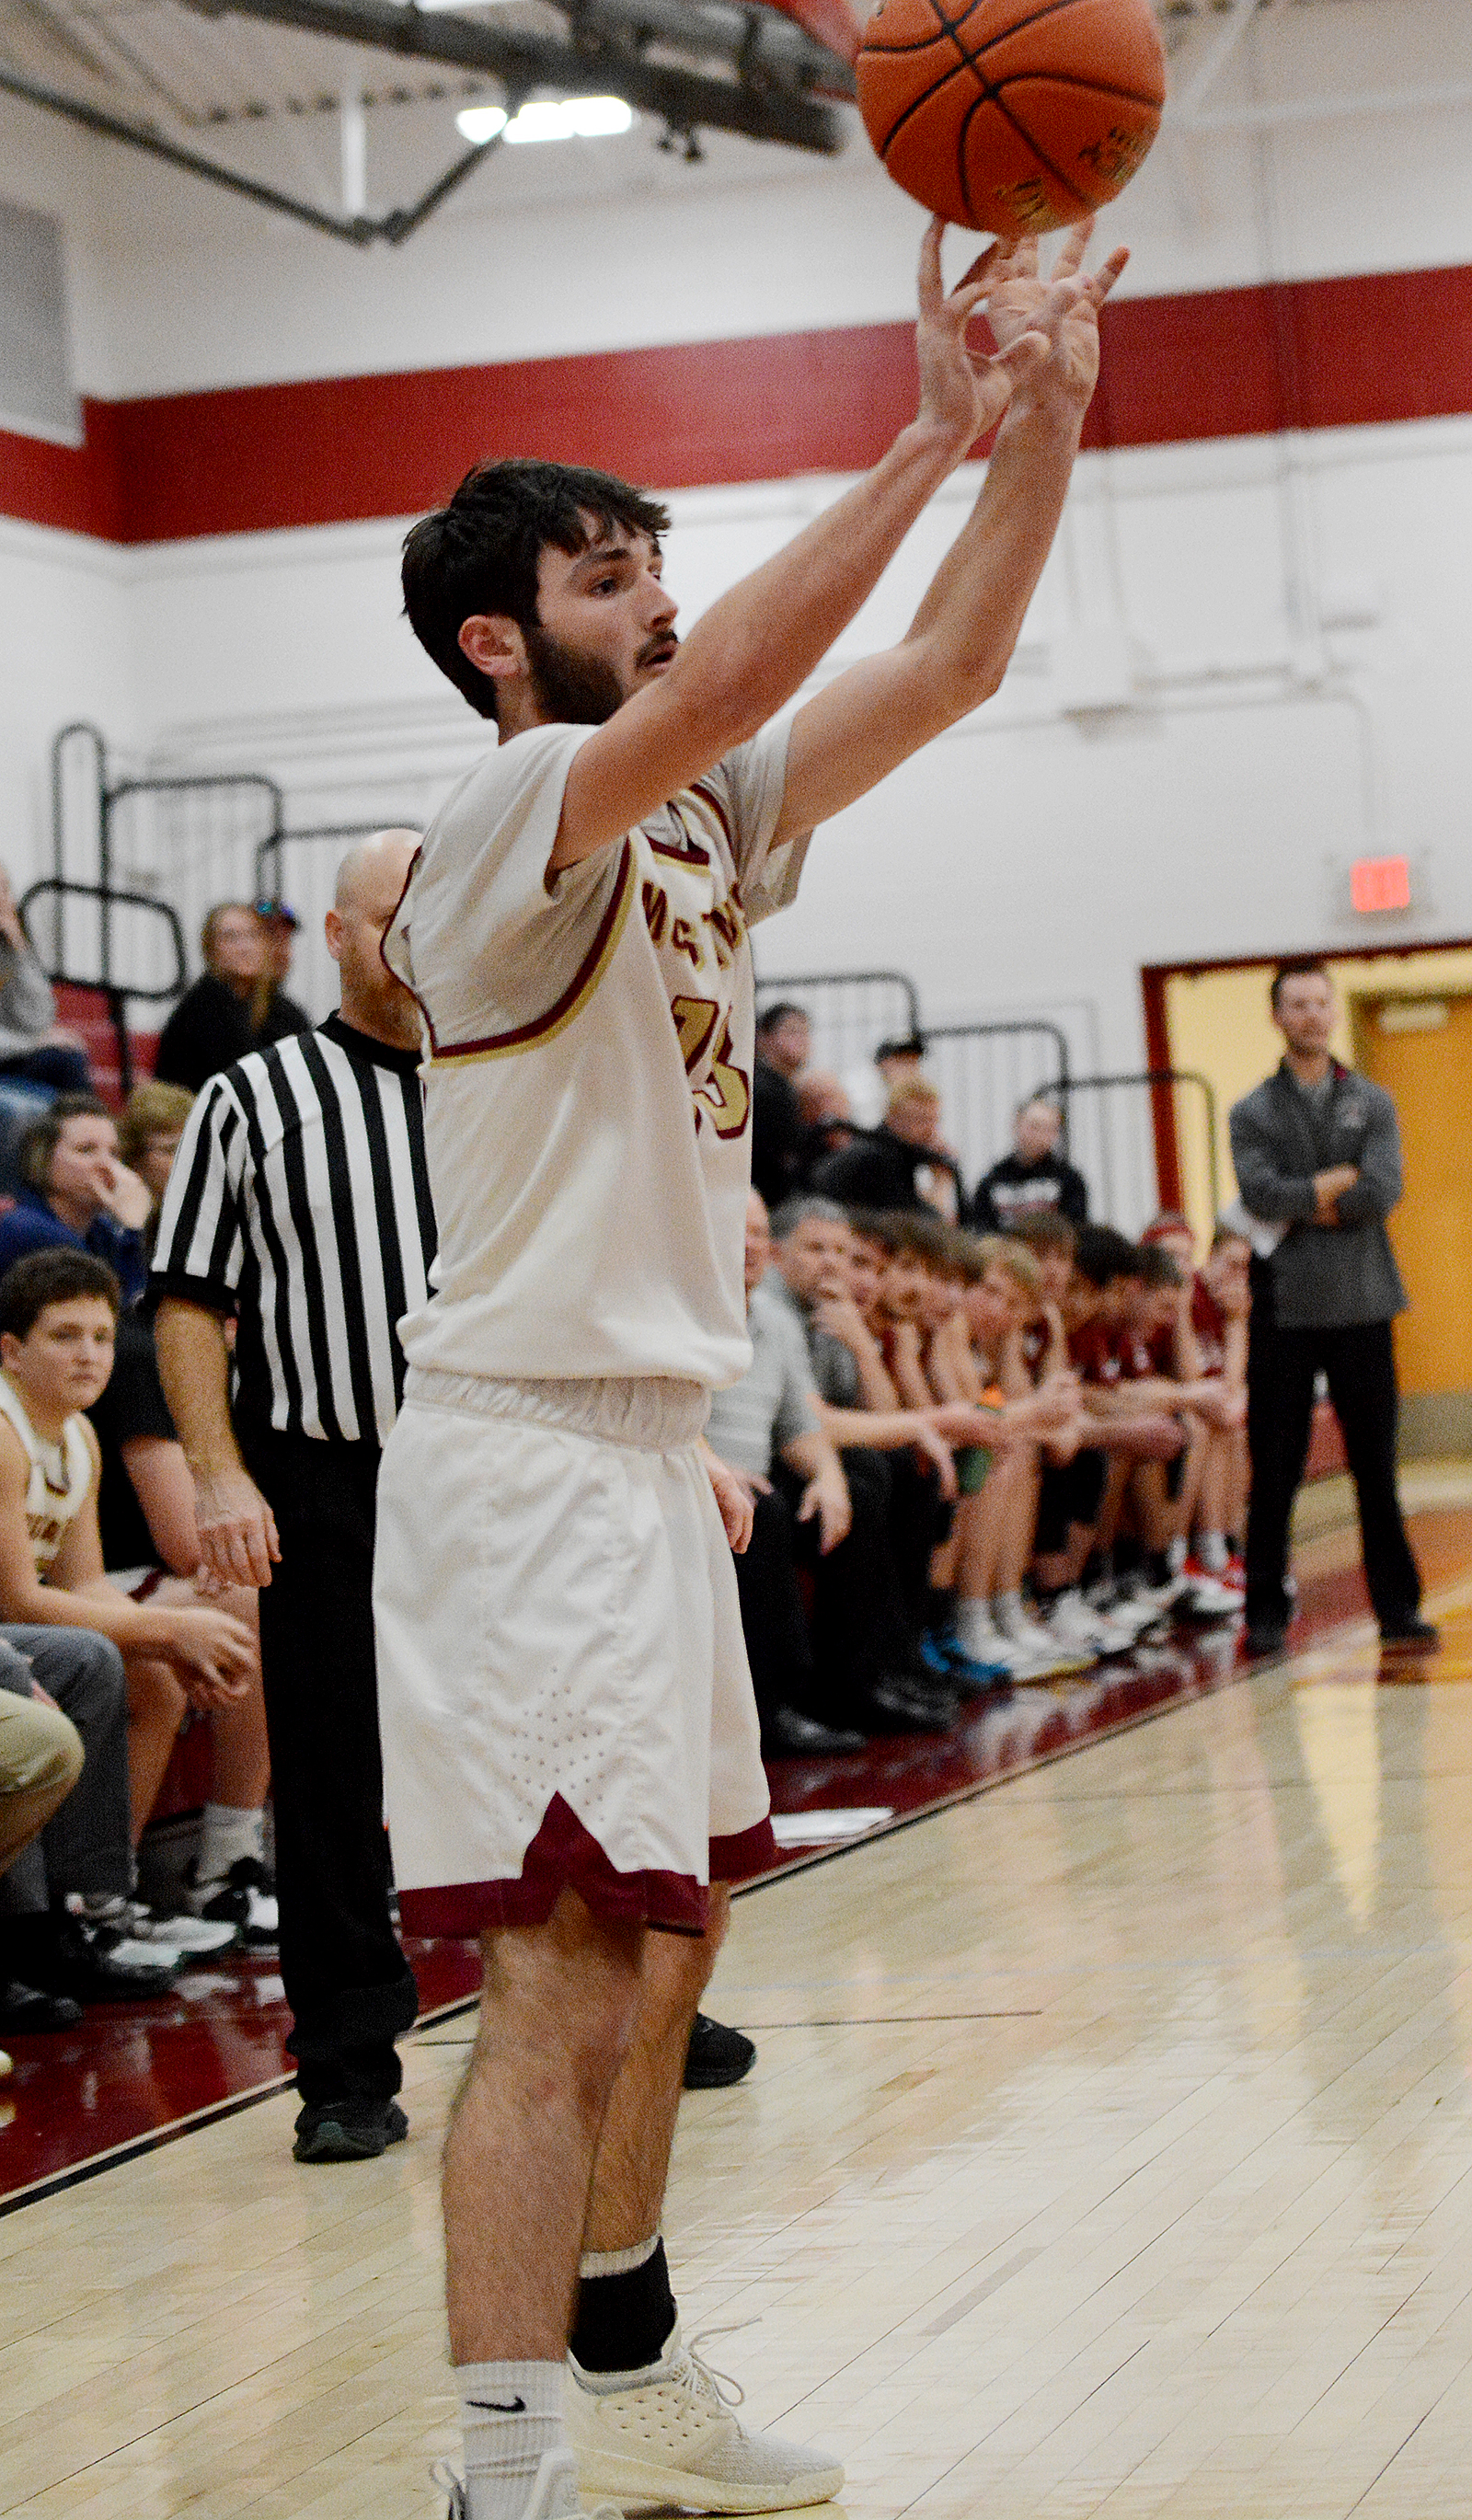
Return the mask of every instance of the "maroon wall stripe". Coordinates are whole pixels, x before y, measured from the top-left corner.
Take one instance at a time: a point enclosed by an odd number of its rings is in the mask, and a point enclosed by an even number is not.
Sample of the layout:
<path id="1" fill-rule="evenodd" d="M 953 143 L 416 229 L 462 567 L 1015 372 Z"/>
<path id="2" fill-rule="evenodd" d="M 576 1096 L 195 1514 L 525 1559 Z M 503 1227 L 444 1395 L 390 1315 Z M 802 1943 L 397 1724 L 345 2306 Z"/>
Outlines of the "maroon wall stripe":
<path id="1" fill-rule="evenodd" d="M 671 488 L 862 469 L 878 455 L 914 411 L 914 363 L 912 326 L 900 323 L 466 368 L 304 382 L 85 405 L 86 444 L 73 450 L 0 431 L 0 514 L 129 544 L 402 516 L 437 503 L 474 459 L 520 452 L 585 462 Z M 1085 443 L 1129 446 L 1416 419 L 1472 411 L 1472 267 L 1273 285 L 1122 301 L 1104 308 L 1104 366 Z"/>

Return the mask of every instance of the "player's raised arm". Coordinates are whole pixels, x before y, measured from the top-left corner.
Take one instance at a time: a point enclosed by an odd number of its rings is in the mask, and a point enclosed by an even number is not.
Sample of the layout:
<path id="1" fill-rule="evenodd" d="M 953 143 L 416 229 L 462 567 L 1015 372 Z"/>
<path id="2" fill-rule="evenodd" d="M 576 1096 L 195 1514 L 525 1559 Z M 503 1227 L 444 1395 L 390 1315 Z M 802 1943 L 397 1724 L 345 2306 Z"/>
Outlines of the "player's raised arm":
<path id="1" fill-rule="evenodd" d="M 852 667 L 807 704 L 793 722 L 780 837 L 809 830 L 872 787 L 895 766 L 991 697 L 1000 685 L 1057 528 L 1098 366 L 1098 309 L 1128 259 L 1119 248 L 1090 277 L 1081 269 L 1093 222 L 1071 230 L 1048 281 L 1040 276 L 1036 240 L 996 250 L 976 268 L 987 318 L 1004 352 L 1044 336 L 1048 354 L 1023 368 L 1005 413 L 979 499 L 900 646 Z"/>
<path id="2" fill-rule="evenodd" d="M 927 231 L 921 255 L 917 337 L 920 389 L 917 415 L 869 474 L 779 554 L 736 587 L 707 611 L 658 678 L 635 693 L 580 749 L 569 773 L 553 870 L 587 857 L 616 838 L 766 723 L 796 692 L 863 604 L 936 489 L 1005 410 L 1015 382 L 1046 357 L 1048 340 L 1029 324 L 1017 324 L 994 357 L 967 348 L 967 325 L 989 292 L 995 252 L 982 255 L 949 295 L 941 278 L 941 221 Z"/>

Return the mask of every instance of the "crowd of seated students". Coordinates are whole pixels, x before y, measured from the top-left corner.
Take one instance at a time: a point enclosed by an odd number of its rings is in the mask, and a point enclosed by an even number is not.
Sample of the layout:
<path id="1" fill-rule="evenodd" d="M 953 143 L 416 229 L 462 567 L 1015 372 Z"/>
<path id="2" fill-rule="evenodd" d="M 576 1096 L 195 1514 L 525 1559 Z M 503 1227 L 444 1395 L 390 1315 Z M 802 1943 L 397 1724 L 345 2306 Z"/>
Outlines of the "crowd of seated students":
<path id="1" fill-rule="evenodd" d="M 0 1052 L 25 1017 L 43 1064 L 0 1058 L 5 1072 L 47 1089 L 13 1147 L 17 1191 L 0 1217 L 0 2032 L 67 2029 L 88 2004 L 158 1995 L 191 1960 L 275 1944 L 276 1908 L 265 1844 L 269 1764 L 261 1690 L 256 1595 L 202 1582 L 191 1478 L 160 1387 L 150 1322 L 138 1308 L 159 1205 L 194 1096 L 186 1086 L 153 1079 L 137 1087 L 117 1119 L 92 1092 L 84 1053 L 67 1038 L 46 1039 L 49 997 L 0 877 Z M 194 1853 L 163 1912 L 141 1895 L 137 1853 L 182 1727 L 191 1717 L 207 1725 L 209 1778 Z M 269 905 L 226 905 L 213 922 L 251 978 L 244 1040 L 233 1017 L 214 1063 L 309 1020 L 283 993 L 294 922 Z"/>
<path id="2" fill-rule="evenodd" d="M 1043 1095 L 1018 1108 L 1014 1146 L 964 1202 L 965 1228 L 947 1215 L 953 1171 L 919 1040 L 900 1044 L 876 1127 L 842 1079 L 805 1068 L 811 1039 L 801 1009 L 773 1009 L 785 1127 L 775 1212 L 754 1196 L 747 1253 L 749 1315 L 759 1363 L 749 1383 L 717 1397 L 709 1438 L 753 1488 L 759 1538 L 741 1581 L 742 1605 L 768 1749 L 840 1752 L 853 1736 L 950 1725 L 969 1701 L 1093 1667 L 1169 1621 L 1231 1622 L 1241 1611 L 1240 1543 L 1246 1505 L 1245 1387 L 1249 1252 L 1225 1227 L 1200 1266 L 1188 1220 L 1163 1214 L 1137 1241 L 1087 1218 L 1087 1187 L 1061 1151 L 1058 1106 Z"/>

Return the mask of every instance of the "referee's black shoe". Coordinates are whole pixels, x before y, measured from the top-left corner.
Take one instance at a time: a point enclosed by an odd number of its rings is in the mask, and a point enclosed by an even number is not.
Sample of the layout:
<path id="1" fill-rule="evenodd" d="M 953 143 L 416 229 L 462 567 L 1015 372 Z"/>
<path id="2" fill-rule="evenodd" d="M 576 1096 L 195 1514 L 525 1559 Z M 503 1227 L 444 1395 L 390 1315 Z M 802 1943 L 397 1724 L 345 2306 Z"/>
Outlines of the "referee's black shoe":
<path id="1" fill-rule="evenodd" d="M 1428 1653 L 1437 1649 L 1441 1642 L 1440 1633 L 1433 1624 L 1417 1615 L 1406 1620 L 1383 1627 L 1380 1633 L 1382 1652 L 1388 1655 Z"/>
<path id="2" fill-rule="evenodd" d="M 739 2082 L 750 2071 L 757 2054 L 755 2044 L 742 2033 L 697 2011 L 691 2034 L 684 2074 L 684 2089 L 694 2090 L 724 2088 Z"/>
<path id="3" fill-rule="evenodd" d="M 302 2107 L 295 2121 L 292 2156 L 297 2162 L 315 2163 L 356 2161 L 380 2157 L 389 2145 L 403 2141 L 410 2131 L 407 2116 L 396 2100 L 377 2104 L 336 2100 Z"/>

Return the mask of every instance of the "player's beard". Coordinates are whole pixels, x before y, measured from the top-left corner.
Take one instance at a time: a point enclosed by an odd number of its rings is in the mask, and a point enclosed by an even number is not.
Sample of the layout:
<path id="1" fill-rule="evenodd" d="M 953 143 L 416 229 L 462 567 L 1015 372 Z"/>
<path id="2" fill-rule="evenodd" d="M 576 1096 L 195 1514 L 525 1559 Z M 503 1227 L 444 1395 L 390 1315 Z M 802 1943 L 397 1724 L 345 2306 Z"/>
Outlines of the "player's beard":
<path id="1" fill-rule="evenodd" d="M 567 645 L 540 625 L 526 625 L 522 633 L 531 669 L 538 706 L 545 723 L 597 726 L 605 723 L 628 697 L 614 668 L 602 660 Z"/>

